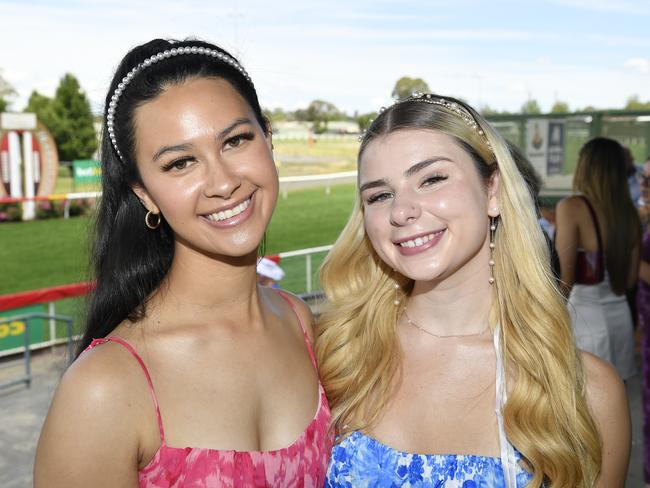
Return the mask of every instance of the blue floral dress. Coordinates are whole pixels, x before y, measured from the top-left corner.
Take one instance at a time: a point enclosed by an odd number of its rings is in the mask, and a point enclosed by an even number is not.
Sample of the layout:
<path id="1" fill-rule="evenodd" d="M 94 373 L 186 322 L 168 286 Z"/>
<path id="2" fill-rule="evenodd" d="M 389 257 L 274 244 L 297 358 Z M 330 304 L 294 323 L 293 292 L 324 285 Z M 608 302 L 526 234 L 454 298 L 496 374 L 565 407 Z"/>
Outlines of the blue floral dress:
<path id="1" fill-rule="evenodd" d="M 501 412 L 506 399 L 505 377 L 500 349 L 499 326 L 495 328 L 494 341 L 496 352 L 496 411 L 500 442 L 501 457 L 492 457 L 469 455 L 418 454 L 396 450 L 361 432 L 355 431 L 334 446 L 326 480 L 326 488 L 344 487 L 349 488 L 396 488 L 400 487 L 471 488 L 523 488 L 532 480 L 532 475 L 520 466 L 521 454 L 515 450 L 506 437 Z"/>
<path id="2" fill-rule="evenodd" d="M 395 450 L 360 432 L 356 431 L 334 447 L 327 475 L 326 487 L 367 488 L 427 487 L 446 488 L 495 488 L 507 487 L 500 458 L 469 455 L 436 455 L 411 453 Z M 519 466 L 516 471 L 516 488 L 523 488 L 532 479 L 531 475 Z M 518 462 L 522 456 L 515 451 L 515 458 Z"/>

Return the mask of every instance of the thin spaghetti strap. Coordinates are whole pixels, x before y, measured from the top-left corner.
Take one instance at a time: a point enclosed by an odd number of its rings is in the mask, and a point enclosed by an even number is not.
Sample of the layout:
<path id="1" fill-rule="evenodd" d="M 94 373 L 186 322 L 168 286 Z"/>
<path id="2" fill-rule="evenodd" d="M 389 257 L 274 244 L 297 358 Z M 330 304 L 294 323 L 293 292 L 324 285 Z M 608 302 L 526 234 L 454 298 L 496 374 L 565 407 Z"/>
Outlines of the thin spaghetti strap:
<path id="1" fill-rule="evenodd" d="M 311 342 L 308 335 L 302 319 L 295 306 L 293 302 L 284 291 L 278 290 L 278 294 L 289 304 L 293 311 L 296 316 L 302 330 L 304 339 L 313 365 L 315 369 L 317 369 L 317 365 Z"/>
<path id="2" fill-rule="evenodd" d="M 594 209 L 591 203 L 587 197 L 583 195 L 578 195 L 581 199 L 586 205 L 590 213 L 595 230 L 597 239 L 598 249 L 597 253 L 600 261 L 599 266 L 600 268 L 599 279 L 601 282 L 604 278 L 605 264 L 605 258 L 604 251 L 600 229 L 596 214 Z"/>
<path id="3" fill-rule="evenodd" d="M 115 336 L 107 336 L 109 337 L 94 340 L 86 350 L 90 349 L 98 345 L 109 341 L 117 343 L 126 348 L 139 363 L 144 373 L 149 386 L 156 413 L 160 436 L 162 445 L 164 445 L 165 441 L 163 425 L 158 402 L 150 375 L 144 363 L 144 362 L 132 346 L 124 340 Z"/>
<path id="4" fill-rule="evenodd" d="M 600 229 L 595 211 L 593 207 L 588 198 L 582 195 L 578 195 L 581 199 L 586 205 L 590 213 L 595 229 L 597 239 L 598 247 L 598 252 L 602 254 L 603 250 L 602 239 Z"/>

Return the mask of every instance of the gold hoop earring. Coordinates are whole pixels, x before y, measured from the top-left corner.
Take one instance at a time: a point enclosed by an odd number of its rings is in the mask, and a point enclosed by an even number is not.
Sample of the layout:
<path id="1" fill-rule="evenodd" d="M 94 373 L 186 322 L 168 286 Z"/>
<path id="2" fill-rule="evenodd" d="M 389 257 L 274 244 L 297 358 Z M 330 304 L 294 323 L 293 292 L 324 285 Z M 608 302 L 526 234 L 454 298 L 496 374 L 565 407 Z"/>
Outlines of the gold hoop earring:
<path id="1" fill-rule="evenodd" d="M 153 230 L 157 229 L 160 225 L 161 221 L 161 214 L 159 213 L 153 213 L 152 211 L 148 211 L 145 216 L 145 223 L 148 228 Z M 150 219 L 152 215 L 156 217 L 156 219 L 155 223 L 150 223 Z"/>

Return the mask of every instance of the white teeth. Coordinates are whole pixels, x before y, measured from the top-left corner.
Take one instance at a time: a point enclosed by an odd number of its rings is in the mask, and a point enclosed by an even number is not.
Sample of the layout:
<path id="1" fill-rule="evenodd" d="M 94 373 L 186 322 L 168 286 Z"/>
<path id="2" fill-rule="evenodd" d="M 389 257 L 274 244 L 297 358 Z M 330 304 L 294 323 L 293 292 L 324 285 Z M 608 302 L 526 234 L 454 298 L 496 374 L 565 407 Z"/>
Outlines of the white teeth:
<path id="1" fill-rule="evenodd" d="M 233 217 L 241 213 L 249 207 L 250 203 L 250 199 L 247 200 L 238 205 L 234 208 L 207 215 L 208 220 L 213 221 L 222 221 Z"/>
<path id="2" fill-rule="evenodd" d="M 443 231 L 438 232 L 434 233 L 424 236 L 415 238 L 414 240 L 410 240 L 399 243 L 400 247 L 405 247 L 412 248 L 421 246 L 433 239 L 435 235 Z"/>

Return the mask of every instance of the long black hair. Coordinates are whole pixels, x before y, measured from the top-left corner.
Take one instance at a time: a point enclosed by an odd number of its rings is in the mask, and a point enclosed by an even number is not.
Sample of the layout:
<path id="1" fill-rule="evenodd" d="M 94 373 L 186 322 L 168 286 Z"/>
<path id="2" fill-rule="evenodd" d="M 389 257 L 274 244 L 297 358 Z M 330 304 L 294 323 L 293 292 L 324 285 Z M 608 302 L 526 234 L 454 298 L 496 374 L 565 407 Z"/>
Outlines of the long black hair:
<path id="1" fill-rule="evenodd" d="M 220 78 L 226 80 L 249 104 L 265 133 L 269 127 L 262 113 L 254 86 L 237 68 L 217 57 L 194 53 L 166 58 L 140 69 L 121 92 L 116 111 L 112 114 L 115 140 L 122 156 L 120 157 L 112 145 L 105 118 L 101 148 L 102 176 L 102 195 L 98 208 L 95 225 L 95 237 L 92 252 L 92 265 L 96 281 L 96 288 L 90 297 L 83 337 L 77 349 L 77 356 L 96 338 L 104 337 L 126 319 L 137 321 L 144 317 L 147 299 L 158 289 L 169 270 L 174 256 L 174 239 L 172 230 L 162 217 L 159 229 L 151 230 L 145 226 L 146 209 L 132 191 L 132 186 L 142 182 L 135 160 L 135 135 L 134 112 L 137 107 L 155 98 L 168 87 L 196 78 Z M 108 108 L 111 99 L 122 80 L 132 69 L 152 56 L 174 48 L 201 47 L 221 52 L 234 59 L 229 53 L 210 43 L 195 40 L 177 41 L 155 39 L 129 51 L 118 67 L 109 88 L 105 103 Z"/>

